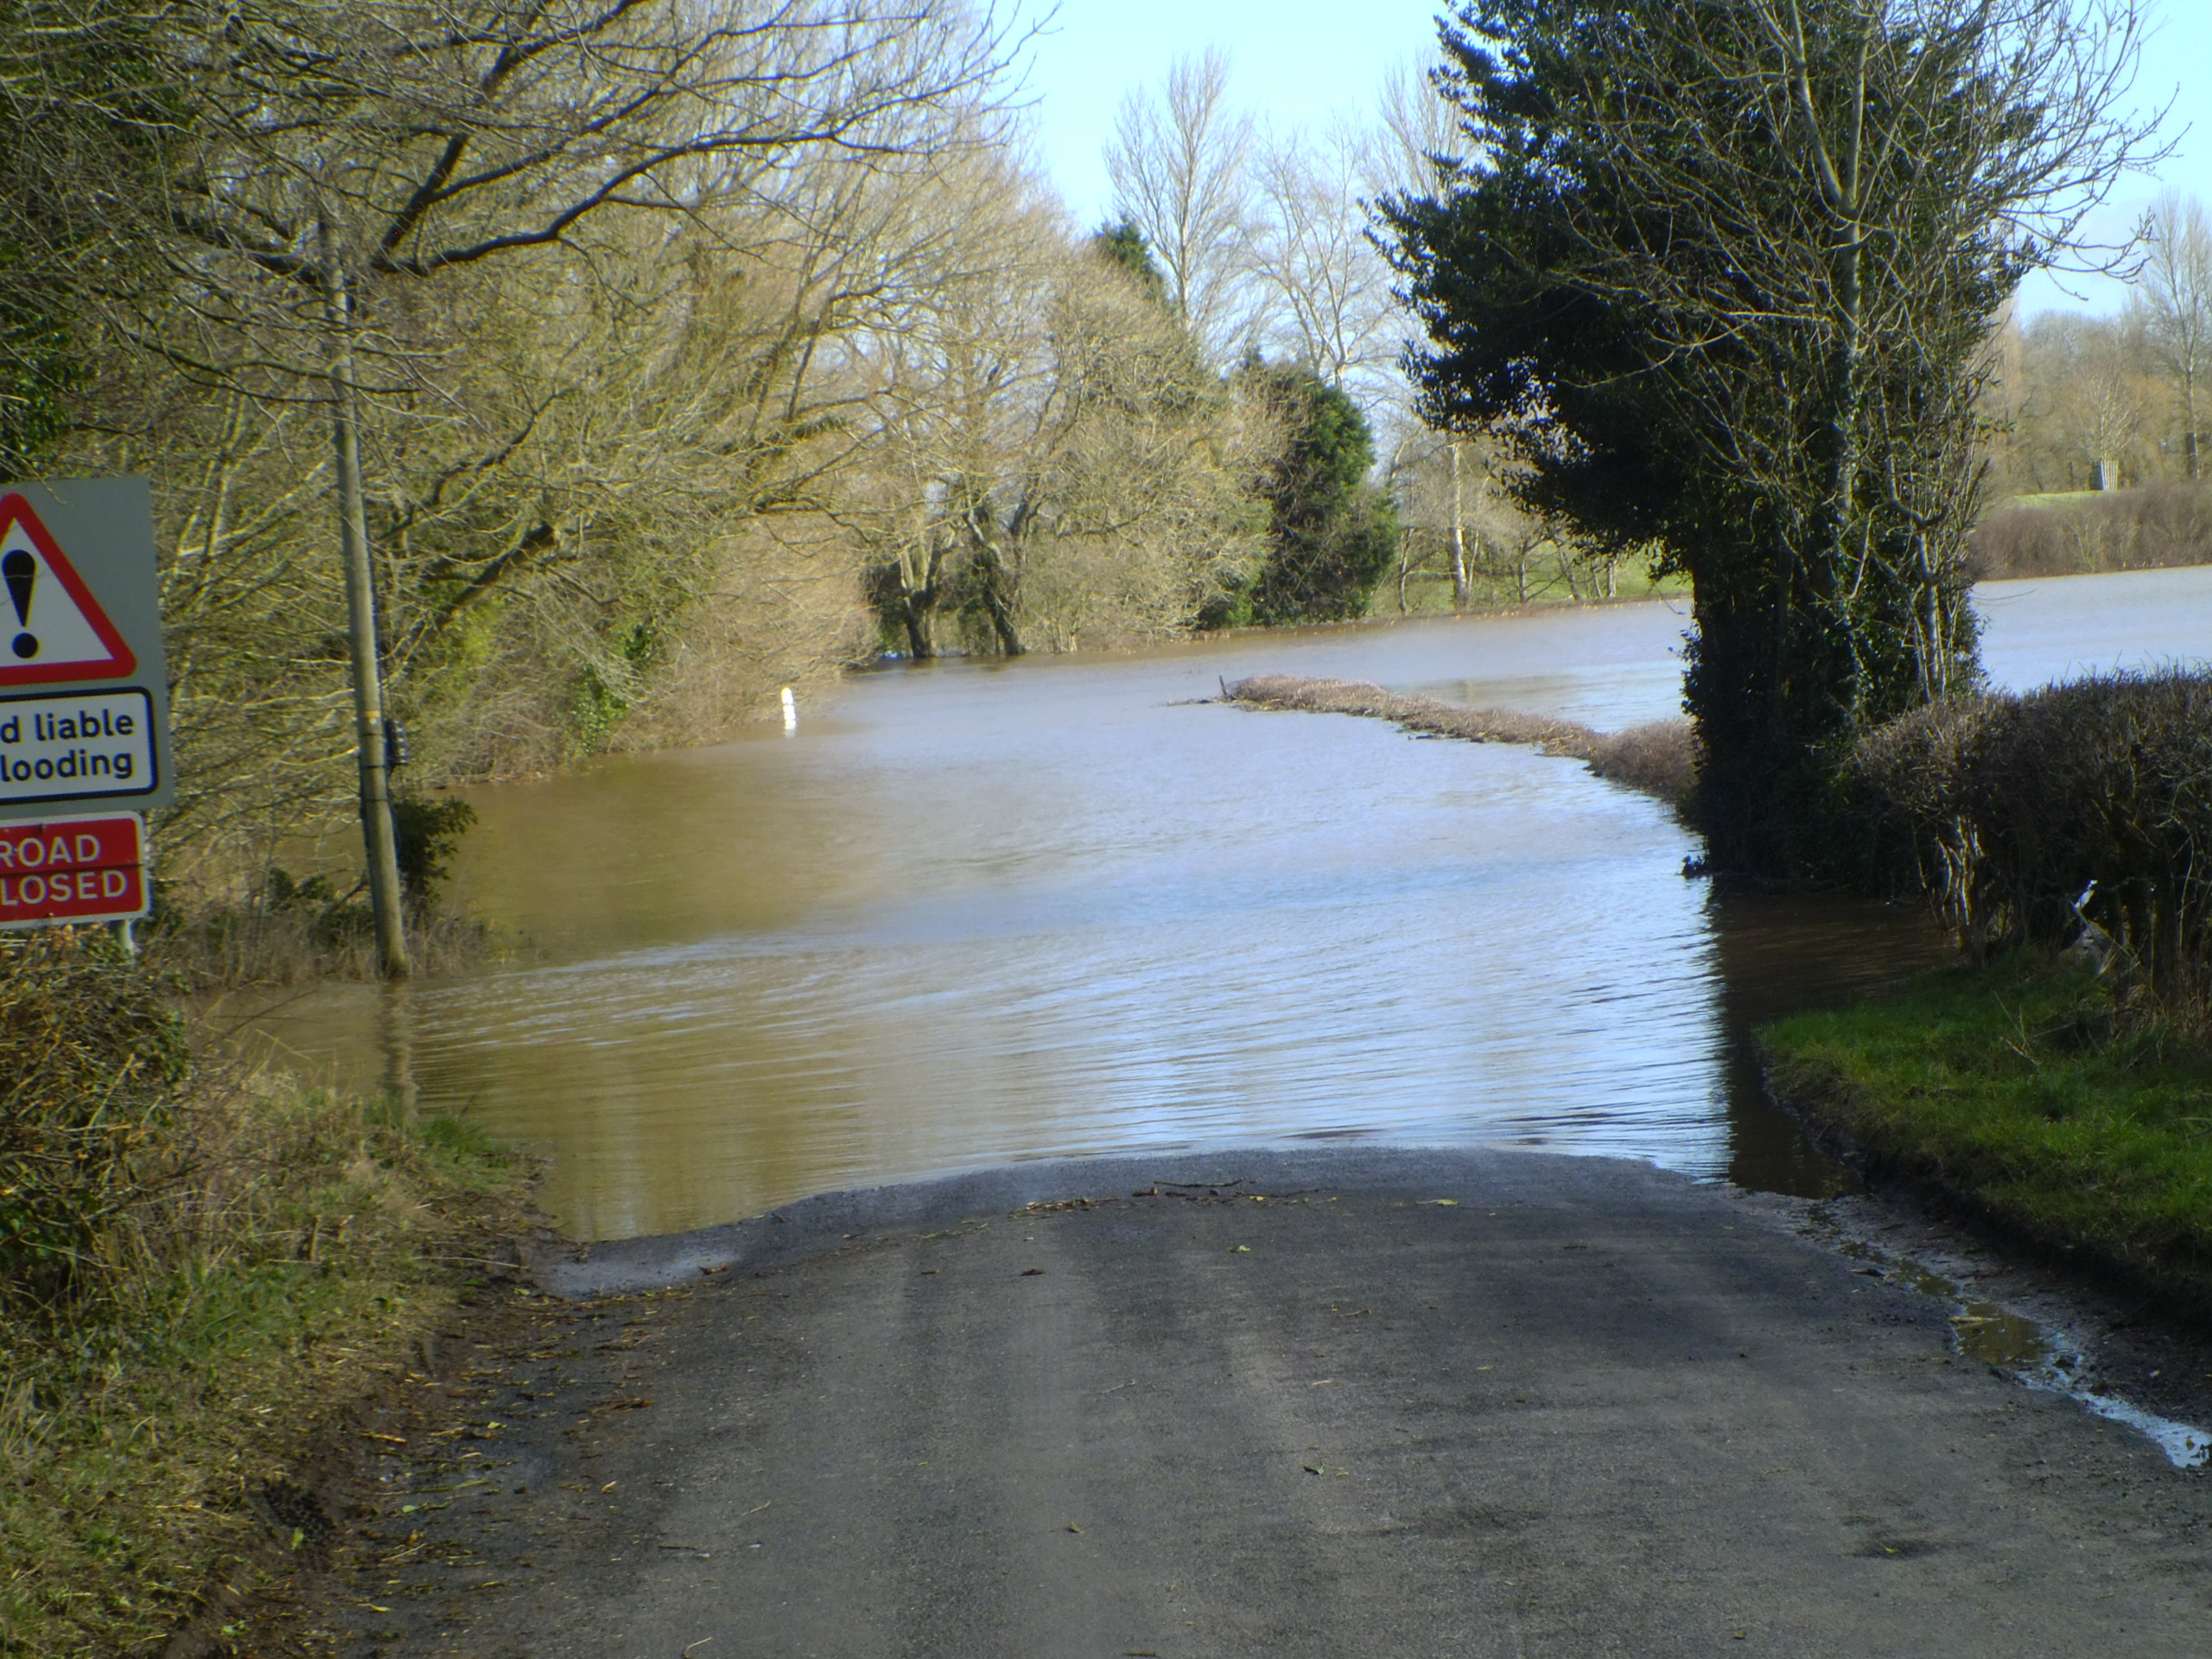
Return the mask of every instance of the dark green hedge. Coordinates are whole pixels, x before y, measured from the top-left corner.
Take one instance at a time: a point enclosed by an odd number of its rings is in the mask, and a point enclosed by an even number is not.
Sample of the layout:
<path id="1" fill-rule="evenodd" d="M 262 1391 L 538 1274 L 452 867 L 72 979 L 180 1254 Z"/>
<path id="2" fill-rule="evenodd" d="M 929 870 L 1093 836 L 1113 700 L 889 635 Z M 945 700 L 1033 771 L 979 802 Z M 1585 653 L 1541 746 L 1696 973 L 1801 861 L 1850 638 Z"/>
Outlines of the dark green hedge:
<path id="1" fill-rule="evenodd" d="M 1850 789 L 1873 878 L 1892 892 L 1923 890 L 1974 956 L 2020 944 L 2068 944 L 2082 935 L 2123 964 L 2169 1012 L 2207 1012 L 2212 967 L 2212 675 L 2175 671 L 2091 677 L 2028 694 L 1954 702 L 1914 711 L 1861 739 L 1854 758 Z"/>

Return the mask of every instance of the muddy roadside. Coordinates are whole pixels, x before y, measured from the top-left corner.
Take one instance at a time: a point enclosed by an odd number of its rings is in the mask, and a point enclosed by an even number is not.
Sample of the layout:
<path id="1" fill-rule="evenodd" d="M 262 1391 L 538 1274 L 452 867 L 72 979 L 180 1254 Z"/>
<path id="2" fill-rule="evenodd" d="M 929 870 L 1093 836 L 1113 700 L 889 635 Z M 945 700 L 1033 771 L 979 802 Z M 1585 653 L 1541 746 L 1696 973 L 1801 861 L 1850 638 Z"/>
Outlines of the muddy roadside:
<path id="1" fill-rule="evenodd" d="M 369 1454 L 323 1502 L 341 1522 L 323 1555 L 227 1649 L 245 1653 L 518 1655 L 719 1652 L 1395 1652 L 1437 1640 L 1485 1650 L 1687 1652 L 1740 1639 L 1793 1652 L 1924 1652 L 1931 1630 L 1958 1651 L 2052 1651 L 2126 1633 L 2133 1652 L 2190 1651 L 2212 1604 L 2212 1486 L 2134 1433 L 1961 1350 L 1955 1304 L 1922 1294 L 1897 1263 L 1938 1268 L 1974 1297 L 2039 1315 L 2091 1353 L 2107 1389 L 2151 1384 L 2162 1408 L 2203 1417 L 2204 1345 L 2113 1307 L 2092 1316 L 2047 1270 L 1994 1261 L 1955 1229 L 1862 1198 L 1803 1205 L 1599 1160 L 1493 1154 L 1267 1154 L 1033 1166 L 932 1186 L 828 1196 L 736 1227 L 543 1260 L 540 1281 L 582 1297 L 505 1301 L 360 1445 Z"/>

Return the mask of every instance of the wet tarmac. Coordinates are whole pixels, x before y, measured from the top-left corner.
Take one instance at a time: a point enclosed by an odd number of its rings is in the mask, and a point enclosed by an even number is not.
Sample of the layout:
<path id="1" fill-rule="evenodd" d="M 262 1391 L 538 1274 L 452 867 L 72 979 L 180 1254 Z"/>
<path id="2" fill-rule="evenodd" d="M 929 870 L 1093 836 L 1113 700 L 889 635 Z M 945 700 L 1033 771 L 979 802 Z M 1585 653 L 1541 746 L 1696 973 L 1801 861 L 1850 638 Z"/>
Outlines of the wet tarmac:
<path id="1" fill-rule="evenodd" d="M 1232 1154 L 1018 1166 L 933 1185 L 828 1196 L 703 1235 L 622 1243 L 540 1264 L 546 1282 L 582 1300 L 550 1307 L 526 1344 L 454 1365 L 461 1419 L 439 1439 L 408 1429 L 346 1501 L 366 1516 L 345 1552 L 331 1634 L 340 1652 L 494 1656 L 1473 1655 L 2202 1655 L 2212 1613 L 2212 1484 L 2059 1390 L 2024 1387 L 1975 1347 L 2013 1296 L 1914 1281 L 1927 1237 L 1863 1248 L 1879 1209 L 1761 1196 L 1622 1161 L 1507 1152 Z"/>

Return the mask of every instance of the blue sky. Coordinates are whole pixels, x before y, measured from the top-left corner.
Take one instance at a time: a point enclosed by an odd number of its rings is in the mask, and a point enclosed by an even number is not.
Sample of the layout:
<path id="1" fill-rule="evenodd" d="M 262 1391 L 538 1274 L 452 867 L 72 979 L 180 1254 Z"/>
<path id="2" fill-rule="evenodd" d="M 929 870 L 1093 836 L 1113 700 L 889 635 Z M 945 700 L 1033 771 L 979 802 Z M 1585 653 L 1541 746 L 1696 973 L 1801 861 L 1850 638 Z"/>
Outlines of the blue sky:
<path id="1" fill-rule="evenodd" d="M 1106 213 L 1108 192 L 1100 153 L 1124 89 L 1140 81 L 1156 80 L 1173 57 L 1217 43 L 1230 52 L 1238 100 L 1283 125 L 1316 122 L 1334 107 L 1370 107 L 1376 84 L 1393 64 L 1433 48 L 1437 7 L 1413 0 L 1062 0 L 1051 33 L 1038 41 L 1029 79 L 1043 160 L 1080 223 L 1096 223 Z M 2169 130 L 2190 127 L 2178 151 L 2152 178 L 2129 181 L 2104 217 L 2105 231 L 2122 234 L 2163 184 L 2212 199 L 2212 0 L 2145 0 L 2144 13 L 2158 30 L 2144 59 L 2139 92 L 2148 106 L 2177 99 Z M 2023 310 L 2115 308 L 2121 291 L 2116 283 L 2073 282 L 2082 298 L 2071 297 L 2050 277 L 2039 276 L 2023 292 Z"/>

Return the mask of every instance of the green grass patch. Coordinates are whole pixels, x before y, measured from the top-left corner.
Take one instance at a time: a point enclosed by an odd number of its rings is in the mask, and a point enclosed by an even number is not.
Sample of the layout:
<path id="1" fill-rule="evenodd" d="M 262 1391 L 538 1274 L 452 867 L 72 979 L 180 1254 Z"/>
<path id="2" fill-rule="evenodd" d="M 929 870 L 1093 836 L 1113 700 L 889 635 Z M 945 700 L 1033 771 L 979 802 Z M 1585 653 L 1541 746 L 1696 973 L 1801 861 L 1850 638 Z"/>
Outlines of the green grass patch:
<path id="1" fill-rule="evenodd" d="M 1616 573 L 1616 593 L 1604 596 L 1602 575 L 1597 571 L 1579 570 L 1575 579 L 1580 593 L 1571 588 L 1555 562 L 1530 570 L 1525 608 L 1544 608 L 1661 597 L 1688 597 L 1691 591 L 1688 577 L 1674 575 L 1654 581 L 1642 560 L 1624 561 Z M 1520 584 L 1508 575 L 1480 570 L 1471 572 L 1466 615 L 1524 609 Z M 1425 616 L 1455 613 L 1449 575 L 1423 568 L 1409 577 L 1405 588 L 1406 613 Z M 1368 613 L 1378 619 L 1399 614 L 1399 593 L 1395 570 L 1387 572 L 1374 590 Z"/>
<path id="2" fill-rule="evenodd" d="M 0 968 L 0 1654 L 47 1658 L 155 1651 L 222 1586 L 248 1591 L 270 1562 L 270 1535 L 254 1498 L 272 1483 L 314 1484 L 310 1465 L 349 1436 L 347 1416 L 384 1380 L 404 1371 L 419 1338 L 450 1320 L 484 1255 L 518 1224 L 524 1173 L 514 1160 L 452 1118 L 410 1122 L 387 1102 L 346 1098 L 266 1077 L 231 1077 L 136 1064 L 162 995 L 141 970 L 95 950 L 42 942 Z M 105 1018 L 131 1040 L 104 1044 L 84 1034 Z"/>
<path id="3" fill-rule="evenodd" d="M 2007 498 L 1993 505 L 1992 512 L 2016 508 L 2045 509 L 2069 506 L 2095 501 L 2107 497 L 2113 493 L 2093 491 L 2070 491 L 2023 494 Z"/>
<path id="4" fill-rule="evenodd" d="M 2212 1060 L 2202 1043 L 2166 1027 L 2121 1019 L 2108 986 L 2084 965 L 2024 951 L 1984 969 L 1948 969 L 1918 978 L 1895 994 L 1845 1010 L 1794 1017 L 1760 1031 L 1775 1092 L 1866 1155 L 1874 1167 L 1933 1182 L 1998 1224 L 2043 1246 L 2066 1249 L 2201 1306 L 2212 1298 Z"/>

